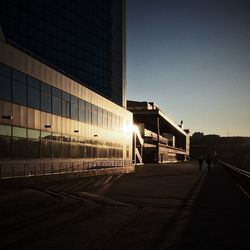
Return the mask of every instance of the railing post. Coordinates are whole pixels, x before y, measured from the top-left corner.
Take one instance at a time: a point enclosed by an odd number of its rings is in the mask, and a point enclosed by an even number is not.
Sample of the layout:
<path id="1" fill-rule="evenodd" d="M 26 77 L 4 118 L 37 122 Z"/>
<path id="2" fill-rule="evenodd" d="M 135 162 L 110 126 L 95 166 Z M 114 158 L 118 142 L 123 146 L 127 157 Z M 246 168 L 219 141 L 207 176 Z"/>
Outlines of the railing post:
<path id="1" fill-rule="evenodd" d="M 14 171 L 14 166 L 16 165 L 12 164 L 12 177 L 14 177 L 15 176 Z"/>
<path id="2" fill-rule="evenodd" d="M 42 163 L 43 169 L 43 175 L 45 175 L 45 163 L 46 162 Z"/>

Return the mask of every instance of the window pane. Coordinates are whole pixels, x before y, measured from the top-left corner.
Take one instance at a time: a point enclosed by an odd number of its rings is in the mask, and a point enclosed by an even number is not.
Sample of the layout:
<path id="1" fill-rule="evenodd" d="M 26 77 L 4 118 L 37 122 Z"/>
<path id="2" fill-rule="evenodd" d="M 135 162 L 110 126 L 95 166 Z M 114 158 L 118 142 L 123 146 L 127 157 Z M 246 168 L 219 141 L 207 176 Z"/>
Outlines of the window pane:
<path id="1" fill-rule="evenodd" d="M 90 103 L 86 102 L 86 123 L 91 124 L 91 119 L 92 121 L 91 117 L 92 115 L 91 111 L 91 107 L 92 105 Z"/>
<path id="2" fill-rule="evenodd" d="M 22 138 L 17 138 L 13 137 L 12 142 L 12 148 L 13 154 L 13 158 L 26 158 L 26 139 Z"/>
<path id="3" fill-rule="evenodd" d="M 9 67 L 5 65 L 0 63 L 0 75 L 5 76 L 9 78 L 11 77 L 11 71 L 10 67 Z"/>
<path id="4" fill-rule="evenodd" d="M 61 158 L 62 156 L 62 143 L 57 141 L 53 141 L 52 148 L 52 157 L 57 158 Z"/>
<path id="5" fill-rule="evenodd" d="M 62 157 L 65 158 L 70 158 L 71 157 L 70 154 L 70 143 L 62 143 Z"/>
<path id="6" fill-rule="evenodd" d="M 71 143 L 70 153 L 70 157 L 73 158 L 79 158 L 79 147 L 80 145 L 76 143 Z"/>
<path id="7" fill-rule="evenodd" d="M 51 113 L 51 95 L 50 95 L 46 93 L 41 93 L 41 110 L 45 112 Z"/>
<path id="8" fill-rule="evenodd" d="M 78 146 L 78 157 L 81 158 L 85 158 L 86 156 L 86 146 L 81 144 L 79 145 Z"/>
<path id="9" fill-rule="evenodd" d="M 41 83 L 41 109 L 42 111 L 51 113 L 52 108 L 51 107 L 51 86 L 47 84 L 43 83 Z"/>
<path id="10" fill-rule="evenodd" d="M 12 130 L 13 128 L 12 132 L 13 130 L 13 137 L 27 138 L 25 137 L 27 137 L 27 130 L 25 128 L 13 127 Z"/>
<path id="11" fill-rule="evenodd" d="M 56 115 L 60 115 L 61 117 L 61 91 L 55 88 L 52 88 L 52 113 Z"/>
<path id="12" fill-rule="evenodd" d="M 66 135 L 62 135 L 62 137 L 61 135 L 62 141 L 66 142 L 70 142 L 70 136 Z"/>
<path id="13" fill-rule="evenodd" d="M 39 90 L 31 87 L 28 87 L 28 107 L 30 107 L 36 109 L 40 109 L 40 94 Z"/>
<path id="14" fill-rule="evenodd" d="M 28 158 L 40 158 L 40 140 L 27 139 L 29 140 L 27 141 L 28 147 Z"/>
<path id="15" fill-rule="evenodd" d="M 60 134 L 52 133 L 52 140 L 61 141 L 62 139 L 62 135 Z"/>
<path id="16" fill-rule="evenodd" d="M 67 117 L 69 118 L 70 116 L 70 95 L 68 93 L 62 92 L 62 116 Z"/>
<path id="17" fill-rule="evenodd" d="M 52 87 L 52 95 L 56 97 L 61 98 L 61 90 L 60 90 L 56 88 Z"/>
<path id="18" fill-rule="evenodd" d="M 27 82 L 28 86 L 30 86 L 34 88 L 39 90 L 40 88 L 40 84 L 39 80 L 36 79 L 29 76 L 28 75 Z"/>
<path id="19" fill-rule="evenodd" d="M 13 81 L 13 102 L 18 104 L 26 106 L 26 85 L 23 84 L 15 81 Z"/>
<path id="20" fill-rule="evenodd" d="M 41 91 L 50 95 L 51 95 L 51 86 L 45 83 L 41 83 Z"/>
<path id="21" fill-rule="evenodd" d="M 88 158 L 92 158 L 92 147 L 90 146 L 86 146 L 86 157 Z"/>
<path id="22" fill-rule="evenodd" d="M 11 127 L 6 125 L 0 125 L 0 135 L 9 136 L 11 136 Z"/>
<path id="23" fill-rule="evenodd" d="M 40 131 L 36 130 L 34 130 L 28 129 L 28 138 L 33 139 L 40 139 Z"/>
<path id="24" fill-rule="evenodd" d="M 20 82 L 24 84 L 26 84 L 26 74 L 23 73 L 14 69 L 12 69 L 12 79 L 16 81 Z"/>
<path id="25" fill-rule="evenodd" d="M 0 158 L 11 158 L 11 137 L 4 136 L 0 136 Z"/>
<path id="26" fill-rule="evenodd" d="M 108 124 L 108 115 L 106 110 L 103 110 L 103 128 L 107 128 Z"/>
<path id="27" fill-rule="evenodd" d="M 98 126 L 97 125 L 97 121 L 98 123 L 97 118 L 97 114 L 98 116 L 97 111 L 98 110 L 97 106 L 93 105 L 92 106 L 92 125 Z"/>
<path id="28" fill-rule="evenodd" d="M 6 100 L 9 101 L 11 100 L 11 82 L 10 78 L 5 77 L 0 75 L 0 84 L 1 88 L 0 95 L 0 99 Z"/>
<path id="29" fill-rule="evenodd" d="M 41 131 L 41 139 L 45 139 L 50 140 L 52 139 L 51 132 Z"/>
<path id="30" fill-rule="evenodd" d="M 85 103 L 86 105 L 85 101 L 81 100 L 79 100 L 79 121 L 84 122 L 86 122 L 86 110 Z"/>
<path id="31" fill-rule="evenodd" d="M 43 158 L 51 158 L 52 156 L 52 141 L 48 140 L 41 140 L 41 144 L 40 142 L 41 148 L 41 153 L 40 157 Z"/>
<path id="32" fill-rule="evenodd" d="M 77 98 L 73 96 L 71 96 L 71 118 L 75 120 L 79 120 L 78 113 L 79 115 L 79 111 L 78 108 L 79 110 L 78 103 L 78 98 Z"/>
<path id="33" fill-rule="evenodd" d="M 99 107 L 98 108 L 98 127 L 102 127 L 103 125 L 103 109 Z"/>

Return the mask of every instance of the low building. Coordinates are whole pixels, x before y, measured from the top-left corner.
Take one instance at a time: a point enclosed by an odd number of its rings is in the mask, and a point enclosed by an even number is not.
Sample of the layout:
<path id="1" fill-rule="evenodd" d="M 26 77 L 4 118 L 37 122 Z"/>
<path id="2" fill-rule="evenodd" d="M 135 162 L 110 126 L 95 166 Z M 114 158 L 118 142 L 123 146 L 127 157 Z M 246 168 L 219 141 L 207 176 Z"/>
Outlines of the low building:
<path id="1" fill-rule="evenodd" d="M 152 102 L 147 102 L 127 101 L 127 109 L 133 113 L 133 117 L 134 123 L 138 128 L 140 132 L 141 137 L 143 140 L 143 149 L 139 150 L 141 146 L 140 143 L 136 142 L 136 153 L 134 153 L 134 161 L 141 161 L 145 163 L 152 163 L 173 162 L 181 160 L 185 160 L 189 158 L 190 150 L 190 141 L 189 130 L 183 130 L 183 122 L 179 125 L 174 122 L 157 106 Z M 139 157 L 138 151 L 142 153 Z"/>

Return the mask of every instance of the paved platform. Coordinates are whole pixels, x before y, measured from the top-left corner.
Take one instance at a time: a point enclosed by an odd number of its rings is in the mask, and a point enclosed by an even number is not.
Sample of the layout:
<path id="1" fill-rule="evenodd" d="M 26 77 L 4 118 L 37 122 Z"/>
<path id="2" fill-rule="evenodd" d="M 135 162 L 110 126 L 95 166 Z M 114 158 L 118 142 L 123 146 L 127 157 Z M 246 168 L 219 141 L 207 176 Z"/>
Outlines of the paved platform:
<path id="1" fill-rule="evenodd" d="M 229 175 L 222 168 L 214 167 L 208 172 L 205 168 L 200 173 L 196 162 L 185 162 L 187 163 L 165 164 L 161 165 L 151 164 L 138 167 L 134 173 L 113 175 L 98 176 L 23 187 L 0 187 L 0 194 L 1 246 L 5 249 L 124 249 L 171 249 L 175 250 L 196 249 L 249 249 L 250 215 L 250 200 L 240 189 Z"/>

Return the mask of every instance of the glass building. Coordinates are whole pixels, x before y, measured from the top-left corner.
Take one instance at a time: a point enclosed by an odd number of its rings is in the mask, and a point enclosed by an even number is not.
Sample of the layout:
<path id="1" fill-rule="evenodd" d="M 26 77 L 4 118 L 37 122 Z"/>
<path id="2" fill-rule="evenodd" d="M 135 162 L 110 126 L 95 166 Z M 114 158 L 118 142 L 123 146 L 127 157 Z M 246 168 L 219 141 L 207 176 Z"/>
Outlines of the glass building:
<path id="1" fill-rule="evenodd" d="M 0 178 L 58 173 L 97 171 L 104 173 L 108 168 L 118 172 L 127 172 L 133 170 L 131 166 L 132 142 L 132 114 L 125 109 L 125 55 L 124 51 L 125 41 L 124 1 L 110 0 L 74 0 L 70 1 L 60 0 L 51 1 L 43 0 L 17 0 L 1 1 L 0 16 L 0 174 Z"/>

